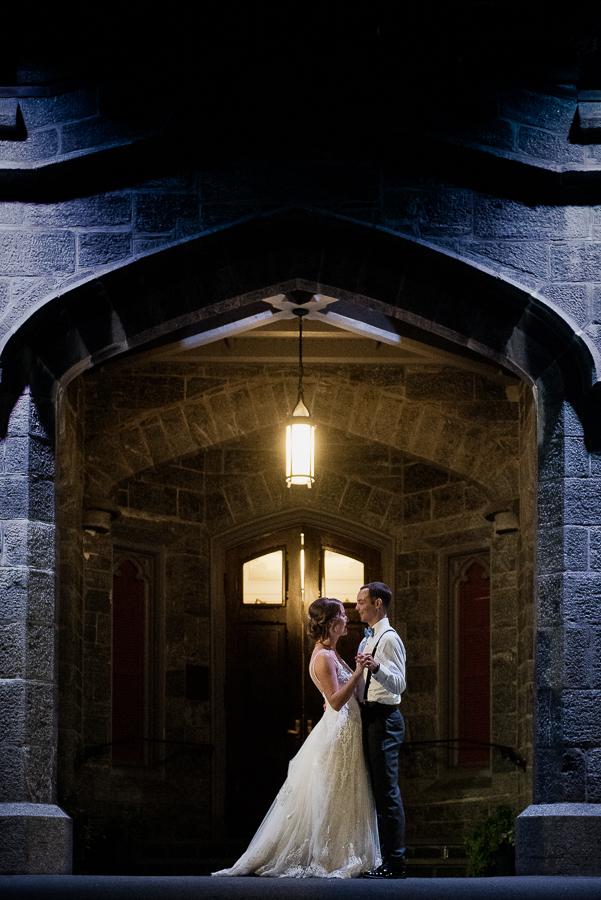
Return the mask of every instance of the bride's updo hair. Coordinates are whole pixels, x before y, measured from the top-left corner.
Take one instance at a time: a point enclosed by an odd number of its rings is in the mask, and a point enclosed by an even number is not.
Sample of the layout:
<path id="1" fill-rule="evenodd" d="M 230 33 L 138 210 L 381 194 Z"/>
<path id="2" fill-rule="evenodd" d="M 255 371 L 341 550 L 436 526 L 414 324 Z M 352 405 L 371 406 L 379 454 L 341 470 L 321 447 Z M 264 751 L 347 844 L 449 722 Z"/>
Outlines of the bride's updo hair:
<path id="1" fill-rule="evenodd" d="M 307 627 L 307 632 L 310 638 L 314 641 L 324 640 L 329 637 L 329 630 L 332 623 L 341 613 L 341 602 L 335 599 L 320 597 L 313 602 L 309 608 L 308 613 L 309 621 Z"/>

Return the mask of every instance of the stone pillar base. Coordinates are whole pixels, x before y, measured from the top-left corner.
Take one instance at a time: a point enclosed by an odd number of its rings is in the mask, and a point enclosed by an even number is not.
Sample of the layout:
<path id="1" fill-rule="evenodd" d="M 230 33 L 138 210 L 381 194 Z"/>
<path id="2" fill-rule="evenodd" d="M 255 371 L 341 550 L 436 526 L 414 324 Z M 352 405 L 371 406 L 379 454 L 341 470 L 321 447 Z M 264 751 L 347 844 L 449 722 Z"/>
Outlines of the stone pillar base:
<path id="1" fill-rule="evenodd" d="M 531 805 L 518 816 L 515 823 L 516 851 L 516 875 L 576 875 L 601 876 L 601 804 L 571 803 Z"/>
<path id="2" fill-rule="evenodd" d="M 25 803 L 0 803 L 0 874 L 72 874 L 72 820 L 57 805 Z"/>

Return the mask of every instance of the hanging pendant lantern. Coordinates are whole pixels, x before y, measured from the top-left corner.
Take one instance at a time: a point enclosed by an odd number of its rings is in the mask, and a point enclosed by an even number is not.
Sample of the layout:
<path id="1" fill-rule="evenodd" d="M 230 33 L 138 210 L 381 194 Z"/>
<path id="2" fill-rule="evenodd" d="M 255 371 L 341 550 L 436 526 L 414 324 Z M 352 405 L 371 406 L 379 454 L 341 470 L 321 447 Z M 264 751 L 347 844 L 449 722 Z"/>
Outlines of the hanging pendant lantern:
<path id="1" fill-rule="evenodd" d="M 315 426 L 310 423 L 310 413 L 304 402 L 302 381 L 303 377 L 302 352 L 302 317 L 307 314 L 308 310 L 300 308 L 292 311 L 299 317 L 299 379 L 297 403 L 291 417 L 290 422 L 286 428 L 286 480 L 289 488 L 292 484 L 305 485 L 310 489 L 314 481 L 314 440 Z"/>

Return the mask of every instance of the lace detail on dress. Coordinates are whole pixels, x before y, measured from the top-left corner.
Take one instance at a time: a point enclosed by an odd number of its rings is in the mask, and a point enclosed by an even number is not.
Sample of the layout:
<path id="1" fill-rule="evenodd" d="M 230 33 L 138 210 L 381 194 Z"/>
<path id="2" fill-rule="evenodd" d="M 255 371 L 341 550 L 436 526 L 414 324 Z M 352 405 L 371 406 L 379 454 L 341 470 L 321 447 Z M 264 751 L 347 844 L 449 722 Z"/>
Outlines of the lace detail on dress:
<path id="1" fill-rule="evenodd" d="M 267 877 L 322 878 L 348 878 L 381 864 L 374 802 L 363 756 L 360 707 L 353 695 L 340 711 L 334 710 L 327 701 L 324 714 L 289 765 L 288 777 L 245 853 L 232 868 L 213 873 L 217 875 L 243 875 L 254 874 Z M 347 683 L 352 673 L 337 659 L 337 676 L 340 684 Z"/>

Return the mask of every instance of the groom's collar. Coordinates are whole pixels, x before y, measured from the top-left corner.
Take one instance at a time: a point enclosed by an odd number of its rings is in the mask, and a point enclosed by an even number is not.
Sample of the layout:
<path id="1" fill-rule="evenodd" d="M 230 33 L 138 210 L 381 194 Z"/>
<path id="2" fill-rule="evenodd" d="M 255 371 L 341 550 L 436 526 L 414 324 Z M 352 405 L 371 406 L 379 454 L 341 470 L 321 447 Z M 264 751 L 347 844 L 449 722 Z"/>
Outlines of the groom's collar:
<path id="1" fill-rule="evenodd" d="M 383 629 L 389 627 L 389 621 L 387 616 L 375 623 L 373 627 L 374 635 L 375 636 Z"/>

